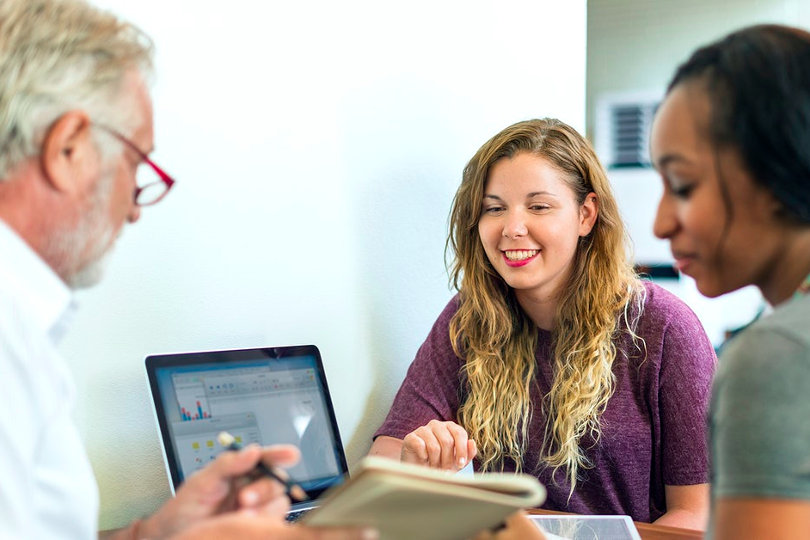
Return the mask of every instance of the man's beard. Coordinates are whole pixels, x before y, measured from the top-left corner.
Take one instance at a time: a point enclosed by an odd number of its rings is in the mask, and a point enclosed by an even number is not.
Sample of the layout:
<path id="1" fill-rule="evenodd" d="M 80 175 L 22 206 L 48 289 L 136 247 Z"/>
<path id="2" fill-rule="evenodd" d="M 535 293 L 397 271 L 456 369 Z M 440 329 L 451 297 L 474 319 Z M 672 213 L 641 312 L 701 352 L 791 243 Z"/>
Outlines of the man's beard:
<path id="1" fill-rule="evenodd" d="M 82 215 L 78 224 L 71 230 L 61 231 L 52 237 L 50 243 L 51 250 L 61 262 L 61 276 L 70 288 L 77 289 L 90 287 L 98 283 L 102 277 L 112 248 L 113 229 L 108 218 L 109 206 L 115 180 L 115 167 L 111 168 L 103 173 L 92 196 L 89 207 Z"/>
<path id="2" fill-rule="evenodd" d="M 109 240 L 112 235 L 111 231 L 107 230 L 103 239 L 103 243 L 97 244 L 105 249 L 72 275 L 68 276 L 67 284 L 70 288 L 75 289 L 89 288 L 97 284 L 103 276 L 112 252 L 112 245 L 109 244 Z"/>

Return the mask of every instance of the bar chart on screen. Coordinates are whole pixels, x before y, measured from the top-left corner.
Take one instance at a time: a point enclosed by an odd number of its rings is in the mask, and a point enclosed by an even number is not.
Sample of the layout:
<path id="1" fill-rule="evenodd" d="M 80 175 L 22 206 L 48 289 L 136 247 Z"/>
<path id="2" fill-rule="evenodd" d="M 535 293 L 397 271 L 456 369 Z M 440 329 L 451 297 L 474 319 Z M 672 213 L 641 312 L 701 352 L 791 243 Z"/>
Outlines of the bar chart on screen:
<path id="1" fill-rule="evenodd" d="M 180 414 L 182 421 L 190 421 L 211 418 L 211 410 L 206 397 L 205 384 L 203 378 L 197 375 L 183 375 L 179 374 L 174 377 L 174 388 Z"/>

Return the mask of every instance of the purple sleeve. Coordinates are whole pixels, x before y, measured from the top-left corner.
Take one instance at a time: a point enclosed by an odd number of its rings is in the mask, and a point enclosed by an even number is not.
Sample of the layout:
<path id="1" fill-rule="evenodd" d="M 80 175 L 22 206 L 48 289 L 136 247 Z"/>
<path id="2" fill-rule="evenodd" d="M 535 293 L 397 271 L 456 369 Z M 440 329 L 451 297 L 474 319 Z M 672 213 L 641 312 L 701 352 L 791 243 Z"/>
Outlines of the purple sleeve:
<path id="1" fill-rule="evenodd" d="M 699 320 L 689 307 L 673 295 L 658 288 L 655 292 L 661 313 L 665 318 L 658 393 L 663 463 L 663 480 L 665 485 L 691 485 L 709 482 L 709 455 L 707 431 L 707 417 L 712 381 L 716 365 L 715 351 Z"/>
<path id="2" fill-rule="evenodd" d="M 438 318 L 425 341 L 418 351 L 397 394 L 387 417 L 380 428 L 374 434 L 374 438 L 383 435 L 402 439 L 415 429 L 426 424 L 432 419 L 456 421 L 456 413 L 460 405 L 461 382 L 460 372 L 462 362 L 453 351 L 450 342 L 448 329 L 450 320 L 457 309 L 457 299 L 453 298 Z"/>

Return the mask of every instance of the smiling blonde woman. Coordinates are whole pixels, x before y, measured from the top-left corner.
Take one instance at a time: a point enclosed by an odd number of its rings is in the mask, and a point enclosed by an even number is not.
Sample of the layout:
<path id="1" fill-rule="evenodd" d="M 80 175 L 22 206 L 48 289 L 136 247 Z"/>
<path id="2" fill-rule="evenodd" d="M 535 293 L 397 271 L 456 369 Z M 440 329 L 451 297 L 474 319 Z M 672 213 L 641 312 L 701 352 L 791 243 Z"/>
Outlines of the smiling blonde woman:
<path id="1" fill-rule="evenodd" d="M 703 529 L 708 511 L 708 460 L 704 432 L 706 408 L 715 361 L 714 351 L 695 315 L 675 297 L 654 284 L 639 280 L 632 269 L 625 230 L 605 173 L 588 142 L 571 127 L 554 119 L 524 121 L 508 127 L 483 145 L 467 165 L 451 211 L 448 247 L 452 254 L 451 279 L 458 292 L 439 317 L 412 364 L 384 424 L 375 435 L 371 453 L 456 471 L 472 460 L 477 470 L 534 472 L 549 490 L 545 508 L 582 513 L 628 514 L 636 520 Z"/>

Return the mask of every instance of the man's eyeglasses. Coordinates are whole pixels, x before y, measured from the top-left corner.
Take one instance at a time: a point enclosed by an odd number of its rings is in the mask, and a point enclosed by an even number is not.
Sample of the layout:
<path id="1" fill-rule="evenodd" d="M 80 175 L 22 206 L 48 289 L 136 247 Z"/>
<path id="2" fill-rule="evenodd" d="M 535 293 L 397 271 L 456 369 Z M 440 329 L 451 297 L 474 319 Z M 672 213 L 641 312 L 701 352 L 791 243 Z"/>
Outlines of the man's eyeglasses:
<path id="1" fill-rule="evenodd" d="M 156 164 L 132 141 L 117 131 L 102 124 L 93 124 L 115 137 L 138 155 L 142 162 L 149 167 L 147 175 L 142 172 L 143 167 L 139 167 L 139 171 L 136 180 L 137 184 L 134 193 L 134 201 L 136 205 L 141 206 L 153 205 L 163 199 L 175 183 L 175 180 L 165 172 Z"/>

